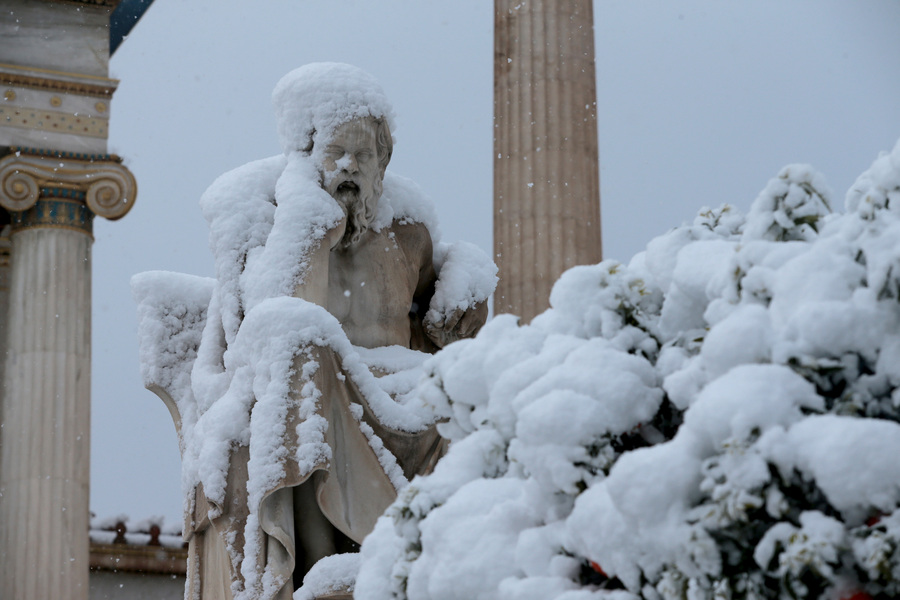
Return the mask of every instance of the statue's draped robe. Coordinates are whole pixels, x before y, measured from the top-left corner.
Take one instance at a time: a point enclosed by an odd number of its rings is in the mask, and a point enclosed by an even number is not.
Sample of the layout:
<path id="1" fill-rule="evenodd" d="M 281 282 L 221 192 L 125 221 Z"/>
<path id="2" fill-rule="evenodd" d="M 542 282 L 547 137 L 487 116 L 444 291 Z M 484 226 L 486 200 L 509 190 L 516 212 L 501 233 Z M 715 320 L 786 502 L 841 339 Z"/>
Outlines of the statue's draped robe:
<path id="1" fill-rule="evenodd" d="M 313 485 L 319 510 L 337 530 L 359 544 L 398 493 L 354 413 L 353 406 L 362 407 L 362 420 L 393 457 L 407 478 L 430 471 L 444 447 L 434 427 L 415 432 L 399 431 L 379 422 L 358 385 L 372 383 L 354 381 L 336 350 L 324 344 L 312 347 L 301 345 L 295 351 L 294 373 L 300 373 L 311 360 L 319 365 L 311 380 L 321 393 L 315 413 L 326 421 L 325 442 L 331 454 L 313 465 L 299 459 L 297 450 L 310 441 L 297 438 L 301 412 L 288 410 L 276 465 L 267 456 L 259 470 L 252 432 L 248 444 L 232 440 L 225 481 L 219 481 L 220 463 L 215 459 L 216 472 L 208 480 L 198 471 L 190 476 L 209 485 L 209 498 L 198 483 L 185 528 L 188 536 L 196 536 L 189 588 L 212 591 L 212 597 L 228 597 L 227 583 L 244 598 L 290 598 L 298 555 L 297 532 L 303 532 L 303 523 L 294 523 L 294 487 Z M 320 187 L 318 168 L 300 151 L 245 165 L 219 178 L 204 195 L 201 205 L 210 224 L 218 278 L 199 345 L 178 369 L 191 375 L 177 405 L 217 434 L 230 429 L 205 417 L 213 405 L 224 400 L 241 404 L 255 400 L 239 386 L 233 395 L 220 388 L 219 381 L 245 383 L 234 378 L 239 368 L 258 367 L 260 356 L 236 360 L 234 350 L 243 330 L 250 342 L 261 336 L 246 322 L 267 303 L 290 299 L 323 306 L 316 295 L 297 294 L 298 281 L 305 281 L 299 270 L 329 274 L 328 265 L 310 266 L 330 213 L 324 209 L 337 203 Z M 491 291 L 457 283 L 435 304 L 430 300 L 435 290 L 431 228 L 433 209 L 415 183 L 386 172 L 383 192 L 369 232 L 381 232 L 380 270 L 373 270 L 367 293 L 375 286 L 411 285 L 400 294 L 406 304 L 388 316 L 395 320 L 405 318 L 411 305 L 416 314 L 411 315 L 408 348 L 431 353 L 437 349 L 422 324 L 427 310 L 448 316 L 462 299 L 472 305 L 485 302 Z M 203 452 L 226 461 L 219 437 L 207 442 L 189 435 L 195 469 Z M 287 405 L 299 405 L 302 395 L 295 376 Z M 409 272 L 386 278 L 397 270 L 386 268 L 395 259 L 404 260 Z M 467 253 L 462 251 L 458 272 L 469 272 L 472 263 Z M 280 475 L 257 485 L 261 469 L 265 475 L 280 471 Z M 443 248 L 444 263 L 452 262 L 453 251 Z M 419 285 L 430 271 L 429 291 Z"/>
<path id="2" fill-rule="evenodd" d="M 265 590 L 261 598 L 290 599 L 293 591 L 292 576 L 298 558 L 295 531 L 303 527 L 302 523 L 294 524 L 293 488 L 309 481 L 314 487 L 319 508 L 335 528 L 358 544 L 371 532 L 378 518 L 396 497 L 397 491 L 350 408 L 355 404 L 362 407 L 362 418 L 397 461 L 407 479 L 417 474 L 430 472 L 445 447 L 434 426 L 414 433 L 387 428 L 379 422 L 351 375 L 343 369 L 339 355 L 329 347 L 315 347 L 309 352 L 300 352 L 295 359 L 293 371 L 299 373 L 307 361 L 313 360 L 319 365 L 311 379 L 320 392 L 315 413 L 325 418 L 328 424 L 324 439 L 331 451 L 331 458 L 321 460 L 310 469 L 298 463 L 296 450 L 305 442 L 298 437 L 299 414 L 296 410 L 289 412 L 282 442 L 287 451 L 282 461 L 283 477 L 266 487 L 257 515 L 263 546 L 253 567 L 261 579 Z M 225 502 L 213 512 L 221 512 L 211 522 L 222 539 L 235 541 L 232 548 L 239 551 L 245 545 L 245 525 L 250 512 L 247 493 L 249 452 L 247 447 L 238 447 L 231 456 Z M 243 556 L 232 554 L 232 579 L 245 580 L 247 564 L 242 565 Z M 292 398 L 300 398 L 302 384 L 295 375 L 291 389 Z"/>

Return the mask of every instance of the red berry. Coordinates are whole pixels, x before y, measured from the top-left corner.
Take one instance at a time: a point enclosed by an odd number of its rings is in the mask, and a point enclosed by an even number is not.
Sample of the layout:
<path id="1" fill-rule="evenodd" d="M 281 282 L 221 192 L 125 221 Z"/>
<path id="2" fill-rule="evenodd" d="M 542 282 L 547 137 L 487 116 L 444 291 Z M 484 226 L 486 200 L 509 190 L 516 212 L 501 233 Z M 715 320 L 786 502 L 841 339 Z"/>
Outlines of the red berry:
<path id="1" fill-rule="evenodd" d="M 607 573 L 601 568 L 599 564 L 593 561 L 589 561 L 591 568 L 604 577 L 608 577 Z M 854 599 L 849 600 L 864 600 L 862 599 L 852 598 Z"/>
<path id="2" fill-rule="evenodd" d="M 872 600 L 872 597 L 867 593 L 863 591 L 851 591 L 846 595 L 842 596 L 841 600 Z"/>

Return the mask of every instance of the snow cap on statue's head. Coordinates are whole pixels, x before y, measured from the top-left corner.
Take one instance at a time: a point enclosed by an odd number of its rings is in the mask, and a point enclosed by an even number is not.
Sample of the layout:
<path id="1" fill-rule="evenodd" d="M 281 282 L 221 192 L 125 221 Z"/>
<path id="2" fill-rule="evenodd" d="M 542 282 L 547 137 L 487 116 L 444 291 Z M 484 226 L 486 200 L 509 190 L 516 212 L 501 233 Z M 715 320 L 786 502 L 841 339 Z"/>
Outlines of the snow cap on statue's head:
<path id="1" fill-rule="evenodd" d="M 335 129 L 342 124 L 357 118 L 366 117 L 382 118 L 386 120 L 390 130 L 395 131 L 393 110 L 380 84 L 369 74 L 356 67 L 341 63 L 311 63 L 290 72 L 280 80 L 273 91 L 272 97 L 280 140 L 285 154 L 297 151 L 309 151 L 313 144 L 320 146 L 327 144 Z"/>

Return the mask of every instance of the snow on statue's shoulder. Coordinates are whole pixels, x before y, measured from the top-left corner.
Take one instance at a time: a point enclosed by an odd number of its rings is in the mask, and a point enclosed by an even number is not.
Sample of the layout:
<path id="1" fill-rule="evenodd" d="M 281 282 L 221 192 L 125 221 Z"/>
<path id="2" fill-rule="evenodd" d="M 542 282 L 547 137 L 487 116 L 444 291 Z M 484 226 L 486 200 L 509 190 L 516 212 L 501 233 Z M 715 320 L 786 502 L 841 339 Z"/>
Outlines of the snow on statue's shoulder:
<path id="1" fill-rule="evenodd" d="M 252 251 L 265 245 L 274 223 L 276 183 L 286 166 L 287 159 L 283 154 L 251 162 L 234 169 L 218 177 L 203 194 L 200 201 L 201 210 L 210 227 L 209 244 L 214 258 L 217 278 L 221 282 L 219 295 L 223 310 L 222 317 L 227 340 L 233 340 L 240 323 L 241 294 L 239 288 L 239 279 L 247 257 Z"/>
<path id="2" fill-rule="evenodd" d="M 375 232 L 389 226 L 394 222 L 403 223 L 421 223 L 425 225 L 434 243 L 438 243 L 441 238 L 436 209 L 434 203 L 425 193 L 417 183 L 410 179 L 396 174 L 389 170 L 385 174 L 383 185 L 383 193 L 378 203 L 377 212 L 370 226 Z"/>

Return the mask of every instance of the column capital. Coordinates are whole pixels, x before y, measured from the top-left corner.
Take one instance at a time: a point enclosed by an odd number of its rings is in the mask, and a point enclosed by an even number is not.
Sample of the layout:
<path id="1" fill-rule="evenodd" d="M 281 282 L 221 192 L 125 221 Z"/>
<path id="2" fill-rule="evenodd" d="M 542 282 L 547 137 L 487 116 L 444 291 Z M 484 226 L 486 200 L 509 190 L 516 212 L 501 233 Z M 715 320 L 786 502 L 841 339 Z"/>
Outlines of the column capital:
<path id="1" fill-rule="evenodd" d="M 134 176 L 121 162 L 119 156 L 103 154 L 89 154 L 41 150 L 17 147 L 12 153 L 0 158 L 0 206 L 15 214 L 33 209 L 40 198 L 61 199 L 83 203 L 94 214 L 112 220 L 120 219 L 129 211 L 135 202 L 137 187 Z"/>

